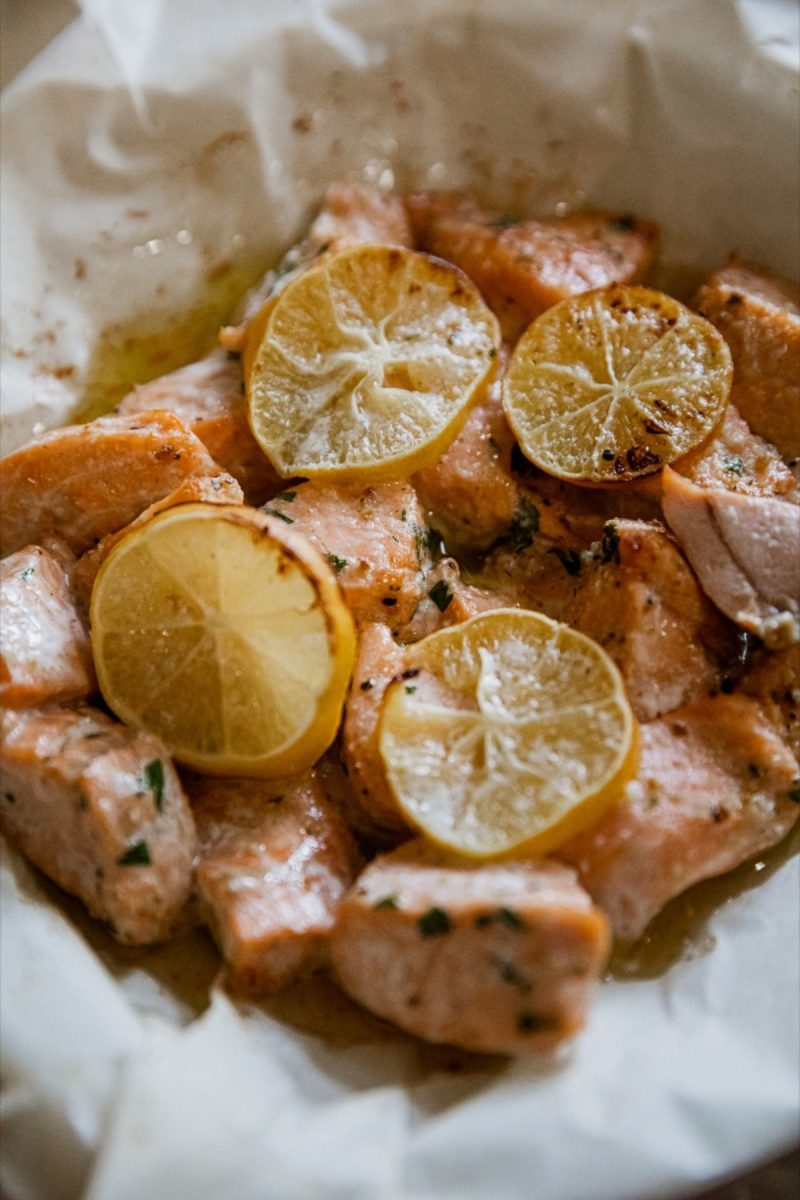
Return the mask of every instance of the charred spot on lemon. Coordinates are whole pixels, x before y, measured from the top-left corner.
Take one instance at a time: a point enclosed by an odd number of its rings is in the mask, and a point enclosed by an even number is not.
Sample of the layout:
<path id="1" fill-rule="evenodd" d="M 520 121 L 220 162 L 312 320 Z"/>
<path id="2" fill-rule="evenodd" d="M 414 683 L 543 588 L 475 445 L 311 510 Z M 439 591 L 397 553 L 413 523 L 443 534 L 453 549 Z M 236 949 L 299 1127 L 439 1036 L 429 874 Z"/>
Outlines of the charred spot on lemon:
<path id="1" fill-rule="evenodd" d="M 706 440 L 722 417 L 729 398 L 733 371 L 730 351 L 719 333 L 708 321 L 663 293 L 640 287 L 618 285 L 570 298 L 550 308 L 530 325 L 515 349 L 504 383 L 504 409 L 523 452 L 534 464 L 550 474 L 580 484 L 610 484 L 634 480 L 654 472 Z"/>
<path id="2" fill-rule="evenodd" d="M 458 433 L 470 407 L 493 374 L 499 343 L 498 323 L 471 282 L 460 270 L 433 257 L 396 247 L 362 246 L 332 255 L 288 283 L 261 318 L 248 341 L 246 382 L 250 422 L 256 438 L 280 475 L 378 481 L 409 474 L 436 460 Z"/>
<path id="3" fill-rule="evenodd" d="M 190 504 L 165 511 L 121 539 L 98 572 L 91 600 L 92 643 L 99 683 L 106 702 L 123 722 L 159 735 L 176 759 L 202 772 L 268 777 L 301 771 L 314 763 L 335 738 L 354 659 L 354 625 L 329 567 L 303 537 L 282 528 L 264 513 L 247 507 Z"/>
<path id="4" fill-rule="evenodd" d="M 522 851 L 527 854 L 546 854 L 575 834 L 593 825 L 620 796 L 639 763 L 637 729 L 617 668 L 598 644 L 581 634 L 538 613 L 498 609 L 436 633 L 407 649 L 409 664 L 416 672 L 413 691 L 398 680 L 387 691 L 379 732 L 379 744 L 386 775 L 400 811 L 411 825 L 443 847 L 469 857 L 488 857 Z"/>

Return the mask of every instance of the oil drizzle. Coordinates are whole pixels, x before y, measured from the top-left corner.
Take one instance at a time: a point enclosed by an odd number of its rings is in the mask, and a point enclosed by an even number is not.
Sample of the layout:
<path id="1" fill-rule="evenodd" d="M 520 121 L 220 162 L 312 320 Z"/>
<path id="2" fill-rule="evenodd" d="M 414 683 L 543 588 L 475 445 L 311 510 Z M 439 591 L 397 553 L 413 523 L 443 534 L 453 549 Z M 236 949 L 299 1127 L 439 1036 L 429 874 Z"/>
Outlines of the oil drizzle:
<path id="1" fill-rule="evenodd" d="M 800 822 L 779 845 L 727 874 L 713 878 L 698 884 L 673 900 L 656 916 L 642 937 L 636 941 L 615 943 L 606 978 L 617 981 L 654 979 L 663 975 L 674 963 L 700 957 L 713 950 L 715 939 L 708 929 L 709 919 L 731 900 L 759 886 L 800 851 Z"/>

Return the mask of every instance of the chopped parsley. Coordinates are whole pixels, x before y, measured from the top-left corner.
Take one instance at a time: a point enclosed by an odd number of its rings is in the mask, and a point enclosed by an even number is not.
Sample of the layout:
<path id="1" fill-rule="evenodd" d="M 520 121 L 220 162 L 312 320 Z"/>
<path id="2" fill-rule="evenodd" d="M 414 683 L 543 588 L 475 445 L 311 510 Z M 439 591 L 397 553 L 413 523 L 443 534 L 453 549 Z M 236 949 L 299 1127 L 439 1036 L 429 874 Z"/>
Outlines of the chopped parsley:
<path id="1" fill-rule="evenodd" d="M 417 686 L 407 685 L 405 687 L 405 692 L 410 695 L 416 692 Z"/>
<path id="2" fill-rule="evenodd" d="M 523 499 L 518 506 L 511 523 L 509 534 L 509 539 L 515 553 L 519 553 L 531 545 L 535 534 L 539 531 L 540 523 L 540 514 L 535 505 L 527 499 Z"/>
<path id="3" fill-rule="evenodd" d="M 580 574 L 581 568 L 581 558 L 579 553 L 571 549 L 566 549 L 559 547 L 553 547 L 547 552 L 555 555 L 569 575 L 576 576 Z"/>
<path id="4" fill-rule="evenodd" d="M 2 792 L 3 799 L 8 803 L 13 804 L 15 803 L 15 797 L 12 793 L 8 792 Z"/>
<path id="5" fill-rule="evenodd" d="M 127 849 L 117 860 L 117 865 L 122 866 L 145 865 L 151 865 L 151 859 L 149 849 L 147 844 L 144 840 L 140 840 Z"/>
<path id="6" fill-rule="evenodd" d="M 525 994 L 530 992 L 532 986 L 531 982 L 512 961 L 503 958 L 498 955 L 490 955 L 489 959 L 497 969 L 503 982 L 509 983 Z"/>
<path id="7" fill-rule="evenodd" d="M 527 925 L 523 918 L 514 910 L 505 906 L 501 906 L 492 912 L 481 914 L 476 918 L 474 923 L 477 928 L 483 928 L 495 924 L 503 925 L 508 928 L 519 931 L 526 929 Z"/>
<path id="8" fill-rule="evenodd" d="M 793 783 L 788 793 L 788 798 L 794 802 L 800 804 L 800 777 L 798 777 Z"/>
<path id="9" fill-rule="evenodd" d="M 296 496 L 296 491 L 290 490 L 278 494 L 277 499 L 281 501 L 288 502 L 293 502 Z"/>
<path id="10" fill-rule="evenodd" d="M 294 519 L 276 509 L 272 508 L 266 507 L 264 511 L 288 524 L 294 523 Z"/>
<path id="11" fill-rule="evenodd" d="M 520 223 L 521 218 L 510 214 L 503 214 L 487 222 L 488 228 L 505 229 L 514 227 Z"/>
<path id="12" fill-rule="evenodd" d="M 444 580 L 439 580 L 427 593 L 442 614 L 448 607 L 453 599 L 453 594 L 448 583 Z"/>
<path id="13" fill-rule="evenodd" d="M 343 570 L 348 565 L 346 559 L 338 556 L 334 553 L 331 552 L 327 554 L 327 560 L 337 573 Z"/>
<path id="14" fill-rule="evenodd" d="M 378 911 L 383 910 L 396 910 L 399 906 L 399 899 L 397 893 L 392 893 L 382 898 L 373 905 L 374 910 Z"/>
<path id="15" fill-rule="evenodd" d="M 434 906 L 419 918 L 417 923 L 421 934 L 424 938 L 446 935 L 452 928 L 452 922 L 450 917 L 444 909 Z"/>
<path id="16" fill-rule="evenodd" d="M 542 1031 L 559 1029 L 560 1023 L 557 1018 L 539 1015 L 529 1012 L 522 1012 L 519 1017 L 517 1023 L 518 1030 L 523 1033 L 534 1033 Z"/>
<path id="17" fill-rule="evenodd" d="M 23 570 L 20 574 L 20 579 L 24 581 L 28 580 L 34 573 L 35 569 L 32 567 L 28 567 Z"/>
<path id="18" fill-rule="evenodd" d="M 154 805 L 159 812 L 162 811 L 163 805 L 164 777 L 163 762 L 159 759 L 150 761 L 145 767 L 144 772 L 145 783 L 147 787 L 153 794 Z"/>
<path id="19" fill-rule="evenodd" d="M 738 457 L 726 457 L 723 461 L 723 465 L 725 470 L 738 476 L 742 476 L 744 469 L 744 464 L 742 458 Z"/>

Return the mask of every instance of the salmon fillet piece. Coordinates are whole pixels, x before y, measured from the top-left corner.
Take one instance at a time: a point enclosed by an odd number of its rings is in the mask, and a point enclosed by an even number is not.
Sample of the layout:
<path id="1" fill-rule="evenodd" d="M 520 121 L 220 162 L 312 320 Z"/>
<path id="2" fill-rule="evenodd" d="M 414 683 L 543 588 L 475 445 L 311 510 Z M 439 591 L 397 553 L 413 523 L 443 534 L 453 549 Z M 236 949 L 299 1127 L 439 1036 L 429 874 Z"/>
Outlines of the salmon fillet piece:
<path id="1" fill-rule="evenodd" d="M 780 497 L 800 505 L 800 490 L 793 475 L 774 446 L 752 431 L 733 405 L 729 404 L 722 423 L 711 439 L 698 449 L 672 463 L 671 468 L 684 476 L 701 488 L 735 492 L 748 495 Z"/>
<path id="2" fill-rule="evenodd" d="M 328 937 L 339 901 L 355 878 L 360 862 L 354 842 L 338 810 L 327 797 L 315 772 L 290 780 L 215 779 L 186 775 L 184 782 L 192 802 L 200 843 L 196 874 L 198 890 L 212 930 L 226 962 L 229 980 L 234 988 L 251 993 L 276 992 L 325 963 Z"/>
<path id="3" fill-rule="evenodd" d="M 12 708 L 29 708 L 48 703 L 89 698 L 96 686 L 89 636 L 72 601 L 66 571 L 54 556 L 41 547 L 29 546 L 3 559 L 0 565 L 0 704 Z"/>
<path id="4" fill-rule="evenodd" d="M 117 940 L 139 946 L 168 938 L 191 892 L 193 859 L 196 845 L 194 822 L 176 773 L 161 741 L 149 734 L 131 730 L 86 705 L 73 709 L 45 709 L 3 713 L 0 758 L 2 827 L 30 861 L 66 891 L 81 898 L 92 915 L 108 923 Z"/>
<path id="5" fill-rule="evenodd" d="M 350 691 L 346 702 L 341 737 L 342 761 L 348 777 L 352 799 L 351 822 L 361 835 L 379 842 L 394 842 L 409 835 L 408 827 L 398 810 L 387 781 L 378 749 L 378 729 L 385 693 L 391 681 L 401 675 L 407 666 L 404 649 L 396 644 L 387 626 L 375 623 L 363 625 L 359 632 L 359 645 Z"/>
<path id="6" fill-rule="evenodd" d="M 282 489 L 283 483 L 254 438 L 248 422 L 240 361 L 218 350 L 206 358 L 133 389 L 120 403 L 117 410 L 118 415 L 127 416 L 153 410 L 168 410 L 179 418 L 204 445 L 215 462 L 241 485 L 247 503 L 258 506 Z"/>
<path id="7" fill-rule="evenodd" d="M 776 649 L 800 640 L 800 508 L 786 499 L 701 488 L 671 468 L 664 468 L 662 480 L 664 514 L 708 596 L 726 616 Z"/>
<path id="8" fill-rule="evenodd" d="M 400 481 L 367 487 L 308 481 L 286 490 L 265 507 L 265 511 L 279 517 L 308 538 L 333 566 L 345 600 L 357 622 L 383 622 L 395 631 L 408 622 L 424 594 L 423 568 L 427 562 L 427 531 L 415 491 L 408 482 Z"/>
<path id="9" fill-rule="evenodd" d="M 147 506 L 169 494 L 188 478 L 219 474 L 219 469 L 201 442 L 177 417 L 163 410 L 124 417 L 103 417 L 84 425 L 69 426 L 46 433 L 0 461 L 0 492 L 4 498 L 0 517 L 0 552 L 4 555 L 30 544 L 39 544 L 47 534 L 61 535 L 75 554 L 82 554 L 102 537 L 130 523 Z"/>
<path id="10" fill-rule="evenodd" d="M 556 620 L 564 620 L 572 604 L 581 562 L 580 555 L 569 547 L 544 537 L 533 535 L 529 544 L 524 544 L 528 536 L 521 522 L 517 527 L 521 532 L 506 544 L 500 546 L 487 557 L 482 567 L 470 576 L 471 582 L 484 592 L 493 593 L 501 599 L 503 607 L 518 607 L 544 613 Z M 525 500 L 518 511 L 525 515 L 529 512 L 530 501 Z"/>
<path id="11" fill-rule="evenodd" d="M 794 755 L 800 763 L 800 641 L 784 650 L 764 654 L 740 680 L 737 690 L 756 699 L 777 727 Z"/>
<path id="12" fill-rule="evenodd" d="M 800 293 L 792 284 L 762 268 L 743 261 L 734 255 L 722 269 L 711 276 L 700 289 L 695 301 L 696 309 L 717 327 L 731 350 L 734 366 L 731 400 L 751 428 L 776 446 L 787 461 L 793 464 L 800 456 Z"/>
<path id="13" fill-rule="evenodd" d="M 366 1008 L 419 1038 L 480 1051 L 509 1054 L 549 1051 L 578 1032 L 584 1024 L 594 986 L 604 966 L 609 948 L 608 923 L 578 884 L 572 871 L 554 862 L 508 862 L 477 865 L 447 858 L 416 840 L 370 864 L 340 905 L 331 941 L 331 956 L 335 977 L 345 991 Z"/>
<path id="14" fill-rule="evenodd" d="M 161 511 L 182 504 L 195 502 L 236 505 L 243 502 L 242 489 L 232 476 L 224 472 L 213 475 L 196 477 L 185 480 L 174 492 L 149 506 L 128 525 L 100 539 L 98 543 L 80 557 L 72 572 L 72 590 L 83 616 L 88 614 L 92 589 L 99 570 L 110 552 L 128 533 L 146 523 Z"/>
<path id="15" fill-rule="evenodd" d="M 406 199 L 413 233 L 420 247 L 459 266 L 471 278 L 500 320 L 505 338 L 512 341 L 545 309 L 568 297 L 615 283 L 629 283 L 641 280 L 655 255 L 659 232 L 654 222 L 607 212 L 577 213 L 566 217 L 540 220 L 513 220 L 483 210 L 457 193 L 417 193 Z"/>
<path id="16" fill-rule="evenodd" d="M 798 764 L 756 701 L 744 696 L 720 695 L 684 708 L 641 729 L 641 763 L 636 780 L 629 784 L 624 798 L 595 829 L 572 840 L 557 855 L 577 867 L 582 883 L 597 904 L 609 915 L 616 938 L 637 939 L 664 905 L 697 882 L 731 871 L 749 858 L 780 842 L 800 816 L 800 804 L 791 798 L 800 784 Z"/>
<path id="17" fill-rule="evenodd" d="M 607 523 L 604 541 L 596 547 L 596 557 L 583 564 L 578 588 L 568 614 L 567 622 L 602 645 L 620 668 L 634 713 L 640 721 L 649 721 L 718 690 L 726 668 L 736 656 L 738 645 L 736 631 L 728 624 L 704 594 L 677 544 L 661 525 L 619 520 Z"/>

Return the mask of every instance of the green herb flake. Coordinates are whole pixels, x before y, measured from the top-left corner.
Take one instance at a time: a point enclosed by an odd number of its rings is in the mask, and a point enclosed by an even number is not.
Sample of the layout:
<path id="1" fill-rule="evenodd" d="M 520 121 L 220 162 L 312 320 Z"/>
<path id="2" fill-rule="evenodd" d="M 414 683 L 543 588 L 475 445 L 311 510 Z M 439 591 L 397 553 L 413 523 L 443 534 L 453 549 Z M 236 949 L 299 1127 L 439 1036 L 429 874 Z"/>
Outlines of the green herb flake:
<path id="1" fill-rule="evenodd" d="M 163 809 L 164 775 L 163 764 L 160 759 L 150 761 L 145 767 L 144 772 L 145 783 L 147 787 L 153 794 L 154 805 L 159 812 Z"/>
<path id="2" fill-rule="evenodd" d="M 501 906 L 490 913 L 483 913 L 476 917 L 474 923 L 477 928 L 484 928 L 494 924 L 499 924 L 516 931 L 521 931 L 527 929 L 527 924 L 521 916 L 514 910 L 505 906 Z"/>
<path id="3" fill-rule="evenodd" d="M 520 222 L 521 218 L 511 214 L 503 214 L 487 222 L 488 228 L 501 229 L 507 229 L 517 226 Z"/>
<path id="4" fill-rule="evenodd" d="M 800 804 L 800 777 L 798 777 L 793 783 L 788 793 L 788 798 L 794 802 Z"/>
<path id="5" fill-rule="evenodd" d="M 429 530 L 415 523 L 413 525 L 416 553 L 418 561 L 421 563 L 424 551 L 429 547 Z"/>
<path id="6" fill-rule="evenodd" d="M 264 511 L 288 524 L 294 523 L 294 519 L 276 509 L 267 507 Z"/>
<path id="7" fill-rule="evenodd" d="M 337 573 L 341 572 L 348 564 L 346 559 L 338 556 L 334 553 L 331 552 L 326 555 L 327 560 Z"/>
<path id="8" fill-rule="evenodd" d="M 275 499 L 286 502 L 293 502 L 296 497 L 296 491 L 291 490 L 289 491 L 285 491 L 279 494 Z"/>
<path id="9" fill-rule="evenodd" d="M 27 580 L 35 573 L 35 569 L 32 567 L 26 567 L 20 574 L 20 578 L 23 582 Z"/>
<path id="10" fill-rule="evenodd" d="M 521 1012 L 517 1022 L 517 1027 L 519 1032 L 532 1034 L 539 1032 L 556 1030 L 560 1028 L 560 1022 L 558 1018 L 541 1015 L 529 1012 Z"/>
<path id="11" fill-rule="evenodd" d="M 405 688 L 405 692 L 410 695 L 416 692 L 417 690 L 416 686 L 406 685 Z"/>
<path id="12" fill-rule="evenodd" d="M 399 906 L 399 898 L 396 892 L 382 898 L 373 905 L 374 911 L 389 910 L 396 910 Z"/>
<path id="13" fill-rule="evenodd" d="M 723 466 L 725 470 L 741 477 L 744 471 L 744 465 L 743 460 L 739 457 L 730 457 L 730 456 L 723 459 Z"/>
<path id="14" fill-rule="evenodd" d="M 579 576 L 581 569 L 581 558 L 579 553 L 571 549 L 566 549 L 559 547 L 553 547 L 547 552 L 555 555 L 559 560 L 568 574 L 572 576 Z"/>
<path id="15" fill-rule="evenodd" d="M 134 844 L 117 859 L 117 865 L 122 866 L 145 865 L 151 865 L 151 859 L 149 849 L 147 844 L 143 839 Z"/>
<path id="16" fill-rule="evenodd" d="M 507 983 L 515 987 L 524 994 L 530 993 L 532 986 L 531 982 L 512 961 L 503 958 L 498 955 L 490 955 L 489 960 L 497 969 L 503 982 Z"/>
<path id="17" fill-rule="evenodd" d="M 444 909 L 434 906 L 419 918 L 417 923 L 422 937 L 427 938 L 441 936 L 450 932 L 452 928 L 452 922 L 450 916 Z"/>
<path id="18" fill-rule="evenodd" d="M 442 614 L 448 607 L 453 599 L 453 594 L 448 584 L 445 580 L 439 580 L 427 593 Z"/>
<path id="19" fill-rule="evenodd" d="M 15 797 L 12 793 L 8 792 L 2 792 L 3 799 L 10 804 L 15 804 Z"/>
<path id="20" fill-rule="evenodd" d="M 523 499 L 518 506 L 511 523 L 509 534 L 509 539 L 515 553 L 519 553 L 531 545 L 535 534 L 540 530 L 540 516 L 539 511 L 533 503 L 527 499 Z"/>

